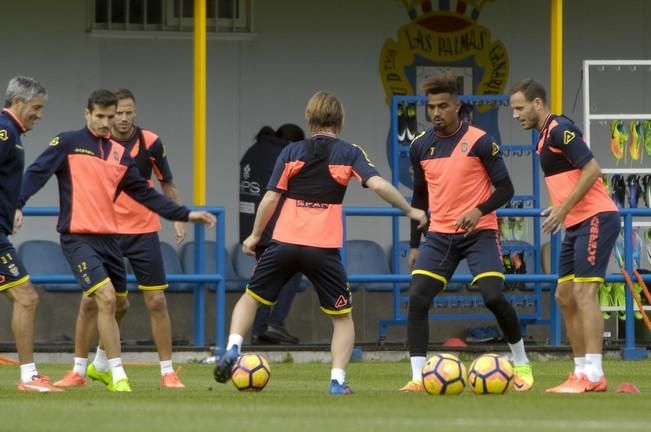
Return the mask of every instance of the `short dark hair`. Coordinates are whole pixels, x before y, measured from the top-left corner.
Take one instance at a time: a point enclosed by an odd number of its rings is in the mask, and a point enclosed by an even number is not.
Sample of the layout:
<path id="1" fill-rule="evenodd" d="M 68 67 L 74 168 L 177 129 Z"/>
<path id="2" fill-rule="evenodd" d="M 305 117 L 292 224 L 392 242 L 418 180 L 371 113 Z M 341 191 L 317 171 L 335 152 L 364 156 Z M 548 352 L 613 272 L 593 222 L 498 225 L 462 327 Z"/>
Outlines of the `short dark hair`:
<path id="1" fill-rule="evenodd" d="M 95 106 L 102 107 L 117 106 L 118 100 L 115 94 L 109 90 L 105 89 L 97 89 L 91 93 L 88 99 L 87 108 L 91 113 L 95 107 Z"/>
<path id="2" fill-rule="evenodd" d="M 258 141 L 262 138 L 266 136 L 271 136 L 275 135 L 275 132 L 272 127 L 268 126 L 263 126 L 258 132 L 255 137 L 256 141 Z"/>
<path id="3" fill-rule="evenodd" d="M 540 98 L 545 105 L 547 103 L 546 96 L 546 91 L 543 85 L 539 82 L 531 78 L 527 78 L 518 82 L 511 87 L 509 94 L 512 95 L 518 92 L 522 93 L 527 101 L 531 102 L 536 98 Z"/>
<path id="4" fill-rule="evenodd" d="M 302 128 L 295 124 L 289 123 L 288 124 L 284 124 L 279 127 L 276 132 L 276 136 L 285 140 L 291 143 L 292 142 L 301 141 L 305 139 L 305 134 Z"/>
<path id="5" fill-rule="evenodd" d="M 118 101 L 131 98 L 135 103 L 136 100 L 133 94 L 129 89 L 123 88 L 118 88 L 114 93 Z"/>
<path id="6" fill-rule="evenodd" d="M 456 97 L 459 93 L 458 82 L 456 76 L 448 72 L 440 72 L 426 77 L 421 86 L 426 95 L 435 94 L 448 93 Z"/>

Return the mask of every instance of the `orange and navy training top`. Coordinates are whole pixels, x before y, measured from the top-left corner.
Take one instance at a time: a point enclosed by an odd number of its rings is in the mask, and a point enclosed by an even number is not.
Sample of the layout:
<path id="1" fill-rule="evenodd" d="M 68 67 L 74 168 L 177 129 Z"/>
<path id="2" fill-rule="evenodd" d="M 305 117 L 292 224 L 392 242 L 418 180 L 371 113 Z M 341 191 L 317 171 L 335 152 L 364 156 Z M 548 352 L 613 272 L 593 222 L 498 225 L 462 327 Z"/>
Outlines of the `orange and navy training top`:
<path id="1" fill-rule="evenodd" d="M 83 234 L 119 234 L 118 219 L 114 203 L 121 190 L 148 208 L 171 220 L 188 220 L 189 211 L 186 207 L 178 205 L 154 190 L 142 176 L 133 160 L 123 146 L 107 138 L 97 136 L 86 128 L 76 131 L 64 132 L 53 139 L 46 150 L 31 164 L 24 175 L 20 196 L 17 205 L 21 209 L 30 197 L 43 187 L 52 174 L 56 174 L 58 182 L 60 206 L 60 211 L 57 228 L 60 233 Z"/>
<path id="2" fill-rule="evenodd" d="M 13 232 L 14 218 L 24 167 L 24 151 L 21 140 L 21 136 L 26 130 L 24 126 L 20 120 L 14 116 L 10 110 L 4 109 L 0 114 L 0 234 L 7 236 Z"/>
<path id="3" fill-rule="evenodd" d="M 125 140 L 113 139 L 124 147 L 134 161 L 142 176 L 153 188 L 152 173 L 161 183 L 170 182 L 174 179 L 168 162 L 163 144 L 155 133 L 139 127 L 135 127 L 134 133 Z M 122 234 L 142 234 L 160 231 L 160 221 L 159 216 L 132 198 L 126 193 L 120 193 L 115 202 L 115 209 L 117 216 L 118 232 Z"/>
<path id="4" fill-rule="evenodd" d="M 493 192 L 493 184 L 509 177 L 499 146 L 494 140 L 483 131 L 464 122 L 460 122 L 458 129 L 448 136 L 440 136 L 430 129 L 415 138 L 410 146 L 410 155 L 414 177 L 414 193 L 419 190 L 427 191 L 430 216 L 429 232 L 441 233 L 463 233 L 463 230 L 457 230 L 454 225 L 458 218 L 487 201 Z M 482 216 L 474 230 L 497 229 L 496 212 L 492 211 Z"/>
<path id="5" fill-rule="evenodd" d="M 581 175 L 581 168 L 593 159 L 593 155 L 582 138 L 582 133 L 571 120 L 563 116 L 558 116 L 550 114 L 541 129 L 537 148 L 541 166 L 549 192 L 552 206 L 558 205 L 565 201 L 574 189 Z M 619 211 L 608 193 L 600 177 L 592 186 L 586 194 L 569 212 L 564 222 L 566 228 L 571 227 L 601 212 Z"/>
<path id="6" fill-rule="evenodd" d="M 324 248 L 340 248 L 343 244 L 342 202 L 350 179 L 355 176 L 363 186 L 369 178 L 379 175 L 375 168 L 362 148 L 338 139 L 322 135 L 316 135 L 310 139 L 292 143 L 286 146 L 278 157 L 271 177 L 268 184 L 268 189 L 283 194 L 285 198 L 273 234 L 273 240 L 286 243 Z"/>

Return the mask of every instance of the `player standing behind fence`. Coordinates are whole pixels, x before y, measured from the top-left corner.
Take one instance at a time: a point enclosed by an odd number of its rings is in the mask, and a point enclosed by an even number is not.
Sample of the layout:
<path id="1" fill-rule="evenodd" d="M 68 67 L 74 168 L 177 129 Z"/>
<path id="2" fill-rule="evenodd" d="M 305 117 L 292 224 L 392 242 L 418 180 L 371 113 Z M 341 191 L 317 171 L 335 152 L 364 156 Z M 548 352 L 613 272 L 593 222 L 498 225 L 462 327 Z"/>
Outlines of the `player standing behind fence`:
<path id="1" fill-rule="evenodd" d="M 251 329 L 258 304 L 272 305 L 276 300 L 280 289 L 297 273 L 304 273 L 310 280 L 318 295 L 322 311 L 330 316 L 334 328 L 331 345 L 332 367 L 329 393 L 335 395 L 350 394 L 351 390 L 345 380 L 345 370 L 350 358 L 354 343 L 354 325 L 351 314 L 352 300 L 339 250 L 343 243 L 342 204 L 349 180 L 354 177 L 389 203 L 399 208 L 423 227 L 427 222 L 423 211 L 411 207 L 397 190 L 380 176 L 362 148 L 336 138 L 344 122 L 343 106 L 333 94 L 318 92 L 307 102 L 306 113 L 311 138 L 293 143 L 285 147 L 278 158 L 265 195 L 258 210 L 252 233 L 243 243 L 243 252 L 254 256 L 256 247 L 281 197 L 286 196 L 273 235 L 273 241 L 259 260 L 245 293 L 236 304 L 232 317 L 227 350 L 218 360 L 214 373 L 216 381 L 224 383 L 230 376 L 232 366 L 238 357 L 244 336 Z"/>
<path id="2" fill-rule="evenodd" d="M 110 128 L 114 120 L 118 99 L 108 90 L 100 89 L 91 93 L 85 110 L 86 126 L 80 130 L 61 133 L 50 142 L 49 146 L 30 166 L 25 173 L 17 206 L 20 210 L 30 197 L 40 190 L 52 175 L 56 173 L 59 189 L 60 211 L 57 226 L 63 251 L 76 278 L 87 296 L 92 296 L 98 307 L 97 323 L 100 339 L 104 345 L 110 371 L 104 381 L 109 391 L 130 392 L 131 388 L 122 364 L 119 327 L 116 320 L 116 292 L 125 291 L 126 277 L 123 259 L 117 237 L 119 232 L 118 219 L 115 212 L 114 199 L 122 191 L 151 210 L 172 220 L 206 223 L 214 227 L 215 216 L 203 211 L 189 211 L 186 207 L 180 206 L 152 189 L 140 173 L 133 160 L 123 146 L 110 139 Z M 21 220 L 23 215 L 17 209 L 17 214 Z"/>
<path id="3" fill-rule="evenodd" d="M 514 189 L 497 143 L 483 131 L 459 120 L 460 105 L 456 78 L 450 74 L 440 73 L 427 78 L 422 85 L 427 97 L 427 113 L 434 126 L 415 138 L 410 146 L 410 156 L 414 173 L 414 189 L 412 206 L 430 210 L 430 223 L 424 244 L 420 244 L 421 233 L 413 225 L 408 262 L 413 271 L 410 288 L 408 322 L 408 341 L 413 378 L 399 390 L 409 392 L 423 392 L 422 369 L 426 361 L 429 332 L 428 312 L 434 297 L 444 290 L 460 261 L 465 258 L 474 277 L 471 284 L 479 288 L 486 307 L 494 314 L 511 350 L 515 367 L 514 390 L 519 391 L 531 390 L 534 381 L 532 370 L 526 355 L 517 314 L 502 292 L 505 278 L 495 210 L 511 199 Z"/>
<path id="4" fill-rule="evenodd" d="M 566 232 L 560 249 L 559 278 L 555 296 L 561 310 L 574 356 L 575 368 L 564 383 L 545 391 L 553 393 L 603 392 L 608 389 L 602 366 L 602 343 L 604 323 L 598 299 L 598 289 L 604 278 L 610 256 L 620 230 L 619 214 L 601 179 L 601 169 L 582 137 L 582 133 L 568 117 L 552 115 L 547 105 L 545 89 L 538 81 L 527 79 L 514 85 L 510 92 L 510 102 L 514 119 L 518 120 L 525 130 L 537 128 L 540 132 L 537 150 L 550 197 L 551 206 L 541 213 L 547 217 L 541 226 L 546 233 L 558 232 L 564 225 Z"/>
<path id="5" fill-rule="evenodd" d="M 149 312 L 153 337 L 159 356 L 162 388 L 185 388 L 172 367 L 172 337 L 171 324 L 164 290 L 168 287 L 166 279 L 158 232 L 160 228 L 160 219 L 156 214 L 124 193 L 120 193 L 115 201 L 120 247 L 124 256 L 128 258 Z M 151 184 L 152 173 L 157 177 L 164 195 L 175 202 L 179 203 L 179 196 L 166 155 L 165 149 L 159 137 L 151 131 L 135 125 L 136 107 L 134 94 L 126 89 L 120 89 L 115 92 L 118 102 L 115 120 L 111 128 L 111 138 L 122 145 L 131 156 L 143 177 Z M 93 339 L 97 332 L 97 306 L 91 297 L 83 295 L 81 301 L 75 328 L 75 356 L 72 370 L 67 372 L 62 379 L 53 384 L 60 387 L 73 387 L 86 385 L 86 377 L 104 382 L 109 380 L 108 359 L 100 341 L 93 362 L 88 365 L 88 353 Z M 117 292 L 116 319 L 119 325 L 129 308 L 126 284 L 123 291 Z M 185 239 L 185 223 L 174 222 L 177 244 Z"/>
<path id="6" fill-rule="evenodd" d="M 15 232 L 18 228 L 14 223 L 17 202 L 24 169 L 24 151 L 20 136 L 33 128 L 36 121 L 40 120 L 47 97 L 46 89 L 32 77 L 16 76 L 9 81 L 4 98 L 4 108 L 0 114 L 0 290 L 13 304 L 11 327 L 16 343 L 16 348 L 20 364 L 20 380 L 17 386 L 19 391 L 30 392 L 60 392 L 61 390 L 50 385 L 47 377 L 39 374 L 33 359 L 33 341 L 35 315 L 39 296 L 31 283 L 27 271 L 19 260 L 15 249 L 7 237 Z"/>

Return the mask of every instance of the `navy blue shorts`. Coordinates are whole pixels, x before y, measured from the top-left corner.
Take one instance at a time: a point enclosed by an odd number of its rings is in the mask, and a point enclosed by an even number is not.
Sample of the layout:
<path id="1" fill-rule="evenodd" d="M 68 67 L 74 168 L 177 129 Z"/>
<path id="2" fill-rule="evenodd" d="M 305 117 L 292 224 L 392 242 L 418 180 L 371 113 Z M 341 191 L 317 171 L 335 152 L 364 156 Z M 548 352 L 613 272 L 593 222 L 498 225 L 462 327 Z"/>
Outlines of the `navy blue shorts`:
<path id="1" fill-rule="evenodd" d="M 620 231 L 620 218 L 618 212 L 603 212 L 567 229 L 560 248 L 559 275 L 559 282 L 564 282 L 570 280 L 577 282 L 603 282 L 610 257 Z"/>
<path id="2" fill-rule="evenodd" d="M 21 262 L 13 245 L 3 233 L 0 233 L 0 291 L 2 291 L 19 285 L 29 280 L 29 275 Z"/>
<path id="3" fill-rule="evenodd" d="M 128 259 L 137 281 L 139 290 L 163 290 L 168 287 L 163 262 L 160 243 L 158 233 L 137 234 L 127 234 L 118 236 L 119 243 L 123 256 Z"/>
<path id="4" fill-rule="evenodd" d="M 276 242 L 272 242 L 266 249 L 258 261 L 253 274 L 247 288 L 247 293 L 264 305 L 274 305 L 281 289 L 296 273 L 303 273 L 311 282 L 314 287 L 319 298 L 321 310 L 327 314 L 336 315 L 351 312 L 352 308 L 352 299 L 344 267 L 341 260 L 339 249 L 331 248 L 320 248 Z"/>
<path id="5" fill-rule="evenodd" d="M 498 234 L 496 230 L 481 230 L 464 237 L 464 234 L 447 234 L 428 232 L 425 237 L 425 241 L 421 245 L 412 275 L 420 274 L 431 277 L 442 282 L 445 287 L 454 273 L 459 263 L 464 257 L 467 261 L 468 266 L 473 276 L 472 286 L 482 277 L 495 276 L 504 279 L 504 271 L 501 248 Z"/>
<path id="6" fill-rule="evenodd" d="M 76 234 L 60 234 L 60 241 L 62 250 L 85 294 L 90 295 L 98 288 L 110 281 L 114 287 L 117 295 L 126 295 L 126 273 L 123 259 L 118 242 L 117 236 L 111 235 Z"/>

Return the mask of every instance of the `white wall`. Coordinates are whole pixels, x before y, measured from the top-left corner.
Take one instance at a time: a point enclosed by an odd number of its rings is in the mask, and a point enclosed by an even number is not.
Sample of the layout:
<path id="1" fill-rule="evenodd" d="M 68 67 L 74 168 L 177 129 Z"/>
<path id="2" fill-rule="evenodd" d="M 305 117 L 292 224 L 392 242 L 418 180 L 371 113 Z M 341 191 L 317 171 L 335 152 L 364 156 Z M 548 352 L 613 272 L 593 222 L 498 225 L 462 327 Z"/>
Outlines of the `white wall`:
<path id="1" fill-rule="evenodd" d="M 208 203 L 227 207 L 227 245 L 237 241 L 238 161 L 260 126 L 294 122 L 304 126 L 303 112 L 306 101 L 315 90 L 326 89 L 339 95 L 346 108 L 347 119 L 342 137 L 365 147 L 383 175 L 390 176 L 385 147 L 389 119 L 377 63 L 384 40 L 397 37 L 397 30 L 409 20 L 398 0 L 329 1 L 327 7 L 319 0 L 257 0 L 255 7 L 256 38 L 250 41 L 208 41 L 208 164 Z M 24 138 L 28 161 L 33 160 L 55 133 L 84 126 L 82 114 L 88 93 L 97 87 L 129 87 L 135 92 L 139 107 L 139 123 L 158 132 L 164 140 L 184 201 L 192 202 L 192 40 L 149 40 L 99 39 L 88 35 L 86 0 L 55 2 L 24 0 L 2 4 L 3 65 L 0 69 L 0 84 L 17 74 L 32 75 L 46 84 L 50 95 L 45 118 Z M 651 17 L 647 1 L 629 0 L 614 3 L 604 0 L 565 1 L 564 110 L 583 127 L 581 98 L 573 112 L 574 97 L 580 84 L 581 60 L 589 58 L 650 58 L 651 43 L 646 24 Z M 509 85 L 523 77 L 532 76 L 549 83 L 549 0 L 496 0 L 486 5 L 478 21 L 492 31 L 492 38 L 503 41 L 509 51 L 511 66 Z M 389 244 L 388 225 L 355 218 L 349 222 L 350 238 L 375 238 L 384 244 Z M 503 142 L 527 142 L 530 138 L 511 119 L 507 108 L 500 113 L 500 126 Z M 530 191 L 530 163 L 524 159 L 508 160 L 518 192 Z M 56 238 L 52 222 L 31 219 L 16 241 L 28 238 Z M 353 185 L 345 203 L 359 205 L 380 205 L 379 199 Z M 57 205 L 57 195 L 54 181 L 30 201 L 30 205 Z M 619 82 L 608 82 L 605 87 L 617 89 Z M 649 109 L 648 91 L 643 108 Z M 163 238 L 171 241 L 168 229 Z"/>

